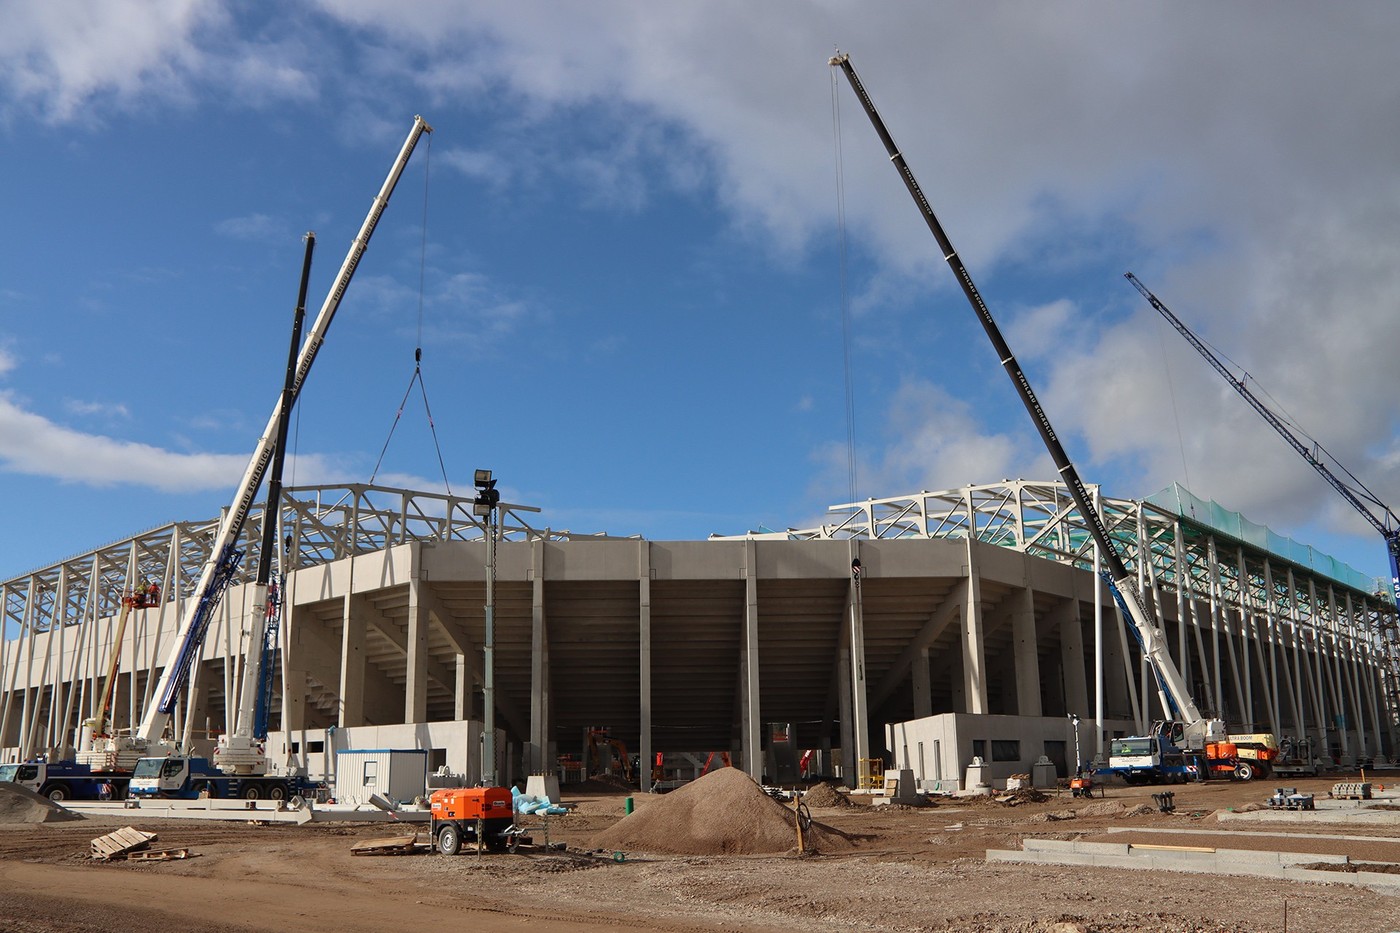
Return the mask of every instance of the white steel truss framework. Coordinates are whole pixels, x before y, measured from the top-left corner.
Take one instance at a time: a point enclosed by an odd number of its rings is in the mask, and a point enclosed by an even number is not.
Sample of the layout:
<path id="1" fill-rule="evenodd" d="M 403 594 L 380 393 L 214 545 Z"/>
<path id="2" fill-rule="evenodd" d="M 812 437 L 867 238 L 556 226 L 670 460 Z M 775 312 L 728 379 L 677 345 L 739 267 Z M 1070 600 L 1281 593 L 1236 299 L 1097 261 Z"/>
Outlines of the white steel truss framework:
<path id="1" fill-rule="evenodd" d="M 1112 536 L 1128 564 L 1136 569 L 1148 604 L 1173 642 L 1173 656 L 1202 708 L 1231 721 L 1252 723 L 1280 734 L 1313 735 L 1321 747 L 1355 758 L 1397 749 L 1400 724 L 1400 647 L 1396 610 L 1384 586 L 1372 590 L 1339 580 L 1158 504 L 1103 497 L 1092 487 Z M 155 582 L 174 625 L 181 601 L 198 578 L 219 521 L 168 524 L 0 583 L 0 736 L 21 716 L 25 751 L 63 743 L 62 728 L 91 714 L 96 684 L 49 666 L 47 659 L 93 655 L 100 621 L 117 616 L 122 597 L 138 585 Z M 815 529 L 754 533 L 741 537 L 801 540 L 922 537 L 974 539 L 1087 570 L 1094 567 L 1093 542 L 1061 483 L 1015 481 L 832 506 L 838 520 Z M 277 519 L 288 546 L 287 571 L 317 566 L 411 542 L 481 541 L 486 528 L 473 511 L 473 498 L 367 485 L 286 488 Z M 559 531 L 530 524 L 530 510 L 502 505 L 497 533 L 503 540 L 552 542 L 610 537 Z M 255 511 L 243 534 L 243 583 L 255 565 L 264 514 Z M 1137 720 L 1150 718 L 1146 671 L 1135 677 L 1130 663 L 1125 673 Z M 32 671 L 37 659 L 43 666 L 39 696 L 15 687 L 18 670 Z M 61 642 L 42 659 L 32 657 L 36 634 L 53 633 Z M 127 689 L 130 704 L 150 688 L 150 679 Z"/>
<path id="2" fill-rule="evenodd" d="M 43 661 L 41 694 L 48 693 L 47 705 L 17 686 L 19 668 L 31 669 L 36 634 L 53 633 L 58 640 L 57 657 L 64 657 L 65 641 L 73 660 L 96 652 L 98 622 L 118 615 L 123 597 L 154 582 L 160 589 L 159 625 L 176 624 L 181 602 L 196 585 L 221 521 L 217 516 L 206 521 L 169 523 L 0 583 L 0 737 L 18 720 L 23 753 L 63 745 L 63 726 L 94 714 L 96 684 Z M 284 573 L 385 549 L 411 541 L 432 542 L 482 540 L 486 533 L 483 517 L 473 514 L 474 498 L 361 484 L 354 485 L 289 487 L 282 491 L 278 537 L 286 540 Z M 502 541 L 598 539 L 608 535 L 571 533 L 533 525 L 528 519 L 533 509 L 501 503 L 494 533 Z M 232 584 L 250 583 L 256 566 L 266 508 L 253 509 L 239 542 L 244 555 Z M 153 679 L 146 678 L 144 703 L 149 703 Z M 40 707 L 48 709 L 48 724 L 39 722 Z M 134 705 L 139 687 L 127 691 Z M 140 666 L 133 655 L 131 669 Z"/>
<path id="3" fill-rule="evenodd" d="M 1359 720 L 1368 717 L 1377 743 L 1385 733 L 1394 749 L 1400 728 L 1400 626 L 1389 589 L 1382 580 L 1362 589 L 1353 570 L 1344 581 L 1233 536 L 1202 521 L 1147 501 L 1109 498 L 1090 486 L 1111 536 L 1128 566 L 1137 568 L 1140 587 L 1164 628 L 1169 620 L 1176 633 L 1174 659 L 1196 691 L 1200 705 L 1220 716 L 1263 709 L 1265 715 L 1244 717 L 1269 723 L 1277 733 L 1283 724 L 1318 737 L 1320 749 L 1328 747 L 1325 734 L 1349 708 Z M 838 519 L 815 528 L 753 532 L 743 537 L 798 540 L 925 537 L 976 539 L 1088 570 L 1095 569 L 1094 542 L 1063 483 L 1018 480 L 831 506 Z M 1334 567 L 1335 562 L 1320 555 L 1319 565 Z M 1364 745 L 1367 728 L 1357 729 Z M 1352 722 L 1338 732 L 1363 725 Z"/>

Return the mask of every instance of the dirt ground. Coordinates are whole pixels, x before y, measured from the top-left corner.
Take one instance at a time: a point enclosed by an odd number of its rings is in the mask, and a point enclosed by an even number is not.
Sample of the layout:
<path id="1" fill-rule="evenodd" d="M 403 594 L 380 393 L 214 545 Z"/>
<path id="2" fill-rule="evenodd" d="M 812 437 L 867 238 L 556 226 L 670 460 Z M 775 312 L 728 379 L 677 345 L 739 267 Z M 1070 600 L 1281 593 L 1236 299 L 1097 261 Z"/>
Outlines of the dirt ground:
<path id="1" fill-rule="evenodd" d="M 568 844 L 565 851 L 506 854 L 352 856 L 351 845 L 403 832 L 394 824 L 251 824 L 142 819 L 137 811 L 73 821 L 0 823 L 0 931 L 19 933 L 84 933 L 136 927 L 147 933 L 206 931 L 381 931 L 398 929 L 628 933 L 736 930 L 770 933 L 829 931 L 958 931 L 964 933 L 1117 933 L 1129 931 L 1386 933 L 1400 930 L 1400 897 L 1353 886 L 1130 870 L 986 863 L 987 848 L 1019 848 L 1022 838 L 1100 839 L 1111 829 L 1132 828 L 1133 836 L 1112 835 L 1116 841 L 1351 854 L 1356 861 L 1400 861 L 1400 827 L 1220 823 L 1216 811 L 1262 803 L 1280 781 L 1175 786 L 1176 814 L 1158 813 L 1149 796 L 1162 788 L 1110 787 L 1104 799 L 1080 800 L 1063 793 L 1013 806 L 947 800 L 932 808 L 845 806 L 813 808 L 812 817 L 848 843 L 840 852 L 810 855 L 679 855 L 596 847 L 623 817 L 625 792 L 596 788 L 563 795 L 575 811 L 549 819 L 549 839 Z M 159 834 L 158 847 L 187 847 L 198 856 L 184 861 L 99 863 L 88 858 L 89 840 L 126 824 Z M 1286 782 L 1323 797 L 1339 776 Z M 633 795 L 639 817 L 668 798 Z M 543 842 L 544 827 L 536 820 L 534 839 Z M 1200 831 L 1185 838 L 1163 830 Z"/>

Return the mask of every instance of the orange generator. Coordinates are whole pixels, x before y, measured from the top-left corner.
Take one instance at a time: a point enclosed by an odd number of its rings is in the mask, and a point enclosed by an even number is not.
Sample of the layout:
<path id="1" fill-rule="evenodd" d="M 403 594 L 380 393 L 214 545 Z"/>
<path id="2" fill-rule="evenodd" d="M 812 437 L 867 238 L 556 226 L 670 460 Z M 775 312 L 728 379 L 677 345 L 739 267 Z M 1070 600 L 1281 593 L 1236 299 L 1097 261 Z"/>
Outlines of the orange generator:
<path id="1" fill-rule="evenodd" d="M 513 826 L 513 795 L 508 788 L 501 787 L 442 788 L 433 792 L 430 798 L 431 809 L 430 832 L 436 848 L 443 854 L 454 855 L 459 852 L 464 841 L 474 843 L 482 840 L 490 851 L 503 851 L 508 847 L 509 837 L 506 831 Z"/>

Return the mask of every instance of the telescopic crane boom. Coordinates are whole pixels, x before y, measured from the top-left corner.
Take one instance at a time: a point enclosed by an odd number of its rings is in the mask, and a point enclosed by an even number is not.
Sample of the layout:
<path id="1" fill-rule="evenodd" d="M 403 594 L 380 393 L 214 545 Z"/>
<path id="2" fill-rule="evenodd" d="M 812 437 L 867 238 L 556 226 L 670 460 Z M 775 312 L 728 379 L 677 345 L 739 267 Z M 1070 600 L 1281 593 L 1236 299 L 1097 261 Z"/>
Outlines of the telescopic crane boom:
<path id="1" fill-rule="evenodd" d="M 1332 470 L 1321 456 L 1322 448 L 1315 443 L 1311 446 L 1302 442 L 1272 410 L 1256 397 L 1243 380 L 1236 377 L 1206 345 L 1149 290 L 1130 271 L 1124 276 L 1143 296 L 1233 388 L 1243 398 L 1360 514 L 1379 532 L 1386 543 L 1391 573 L 1392 595 L 1400 606 L 1400 518 L 1354 477 L 1352 483 L 1345 482 Z"/>
<path id="2" fill-rule="evenodd" d="M 840 67 L 881 139 L 890 157 L 995 349 L 1003 368 L 1013 383 L 1101 553 L 1116 597 L 1130 620 L 1156 677 L 1163 708 L 1185 725 L 1184 740 L 1190 748 L 1203 748 L 1207 742 L 1224 737 L 1224 724 L 1218 720 L 1205 720 L 1195 703 L 1179 670 L 1169 655 L 1166 636 L 1145 611 L 1134 577 L 1129 573 L 1083 483 L 978 290 L 913 175 L 850 62 L 848 55 L 839 53 L 828 61 L 834 67 Z"/>
<path id="3" fill-rule="evenodd" d="M 238 486 L 232 504 L 220 524 L 206 562 L 156 688 L 156 703 L 149 708 L 129 744 L 138 752 L 152 749 L 161 739 L 198 655 L 213 614 L 225 589 L 235 574 L 243 553 L 236 547 L 244 524 L 272 456 L 283 417 L 282 392 Z M 290 397 L 295 400 L 324 339 L 345 292 L 392 193 L 419 139 L 432 128 L 418 116 L 364 221 L 308 334 L 297 361 Z M 249 650 L 261 650 L 260 644 Z"/>

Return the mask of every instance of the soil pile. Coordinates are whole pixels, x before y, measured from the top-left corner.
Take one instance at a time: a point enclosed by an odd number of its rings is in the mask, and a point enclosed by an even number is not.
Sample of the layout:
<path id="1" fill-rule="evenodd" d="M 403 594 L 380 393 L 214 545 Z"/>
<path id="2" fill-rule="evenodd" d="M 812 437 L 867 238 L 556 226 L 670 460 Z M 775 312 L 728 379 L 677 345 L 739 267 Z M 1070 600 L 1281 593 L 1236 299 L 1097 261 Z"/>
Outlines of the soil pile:
<path id="1" fill-rule="evenodd" d="M 20 785 L 8 782 L 0 782 L 0 823 L 48 823 L 84 819 L 82 815 L 65 809 L 46 798 Z"/>
<path id="2" fill-rule="evenodd" d="M 728 767 L 715 771 L 647 804 L 595 837 L 594 843 L 598 848 L 695 855 L 742 855 L 783 853 L 797 849 L 794 811 L 768 796 L 754 780 L 740 770 Z M 841 852 L 854 846 L 849 836 L 815 821 L 804 832 L 805 851 Z"/>
<path id="3" fill-rule="evenodd" d="M 846 807 L 851 806 L 849 799 L 838 791 L 835 785 L 829 782 L 822 782 L 808 789 L 802 796 L 802 801 L 810 807 Z"/>

